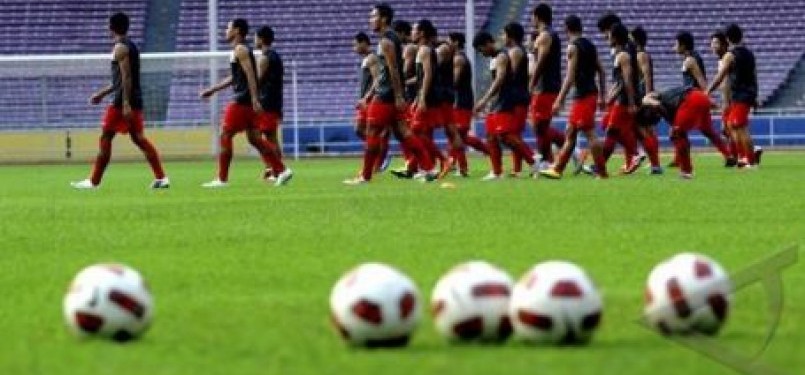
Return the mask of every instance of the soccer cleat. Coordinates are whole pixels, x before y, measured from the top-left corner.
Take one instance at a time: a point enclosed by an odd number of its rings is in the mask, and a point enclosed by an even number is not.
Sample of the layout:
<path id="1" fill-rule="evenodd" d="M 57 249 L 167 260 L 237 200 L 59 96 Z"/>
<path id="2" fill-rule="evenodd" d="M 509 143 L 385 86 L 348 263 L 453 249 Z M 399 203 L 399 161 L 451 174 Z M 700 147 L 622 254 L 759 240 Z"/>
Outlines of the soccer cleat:
<path id="1" fill-rule="evenodd" d="M 596 171 L 595 165 L 582 165 L 579 171 L 587 175 L 591 176 L 595 175 Z"/>
<path id="2" fill-rule="evenodd" d="M 647 158 L 647 156 L 645 153 L 641 153 L 637 155 L 635 160 L 638 168 L 644 163 Z"/>
<path id="3" fill-rule="evenodd" d="M 293 171 L 289 168 L 285 168 L 285 170 L 278 175 L 274 184 L 275 187 L 278 187 L 286 185 L 293 177 L 294 175 Z"/>
<path id="4" fill-rule="evenodd" d="M 92 183 L 90 179 L 86 179 L 84 180 L 75 182 L 71 182 L 70 185 L 74 188 L 80 190 L 90 190 L 97 189 L 99 185 L 96 185 Z"/>
<path id="5" fill-rule="evenodd" d="M 422 182 L 431 182 L 435 181 L 440 178 L 440 173 L 435 170 L 427 172 L 421 172 L 417 173 L 413 178 Z"/>
<path id="6" fill-rule="evenodd" d="M 271 168 L 266 168 L 264 171 L 262 176 L 263 180 L 267 181 L 268 182 L 272 182 L 272 183 L 276 181 L 276 177 L 273 172 Z"/>
<path id="7" fill-rule="evenodd" d="M 168 177 L 165 177 L 161 179 L 156 179 L 151 183 L 150 188 L 153 189 L 165 189 L 170 188 L 170 181 Z"/>
<path id="8" fill-rule="evenodd" d="M 512 171 L 507 174 L 508 179 L 509 178 L 516 179 L 520 178 L 520 172 L 516 172 Z"/>
<path id="9" fill-rule="evenodd" d="M 402 169 L 391 170 L 390 173 L 394 176 L 400 179 L 412 179 L 415 175 L 406 168 L 404 168 Z"/>
<path id="10" fill-rule="evenodd" d="M 466 171 L 457 170 L 454 174 L 455 177 L 467 178 L 470 176 L 468 171 L 464 170 Z"/>
<path id="11" fill-rule="evenodd" d="M 390 152 L 385 154 L 387 155 L 386 156 L 379 167 L 377 172 L 381 173 L 386 171 L 389 167 L 392 159 L 392 156 Z"/>
<path id="12" fill-rule="evenodd" d="M 692 180 L 693 178 L 693 174 L 689 173 L 681 173 L 680 176 L 681 179 L 686 180 Z"/>
<path id="13" fill-rule="evenodd" d="M 672 161 L 666 166 L 669 168 L 677 168 L 679 167 L 679 163 L 675 160 L 673 161 Z"/>
<path id="14" fill-rule="evenodd" d="M 729 158 L 725 160 L 724 168 L 732 168 L 736 167 L 738 163 L 737 159 L 733 158 Z"/>
<path id="15" fill-rule="evenodd" d="M 654 167 L 651 167 L 649 174 L 650 175 L 663 175 L 664 173 L 664 171 L 662 167 L 658 166 Z"/>
<path id="16" fill-rule="evenodd" d="M 454 168 L 455 164 L 455 160 L 453 158 L 449 158 L 449 159 L 442 163 L 441 168 L 437 176 L 438 179 L 442 179 L 448 175 Z"/>
<path id="17" fill-rule="evenodd" d="M 201 185 L 204 188 L 215 189 L 228 187 L 228 182 L 222 181 L 220 179 L 216 178 L 216 179 Z"/>
<path id="18" fill-rule="evenodd" d="M 494 174 L 494 172 L 491 172 L 481 179 L 481 181 L 487 182 L 492 181 L 497 181 L 502 179 L 502 176 L 500 175 Z"/>
<path id="19" fill-rule="evenodd" d="M 761 159 L 764 152 L 763 148 L 756 146 L 754 149 L 754 153 L 755 165 L 758 166 L 761 164 Z"/>
<path id="20" fill-rule="evenodd" d="M 630 163 L 625 166 L 621 168 L 622 173 L 626 175 L 630 175 L 636 172 L 640 167 L 642 163 L 641 156 L 637 156 L 633 157 Z"/>
<path id="21" fill-rule="evenodd" d="M 545 169 L 540 171 L 539 174 L 544 177 L 551 179 L 553 179 L 558 180 L 562 178 L 562 173 L 561 173 L 557 171 L 552 167 L 551 168 Z"/>
<path id="22" fill-rule="evenodd" d="M 344 179 L 343 184 L 350 186 L 358 186 L 368 184 L 369 181 L 365 180 L 362 176 L 359 176 L 354 178 L 345 180 Z"/>

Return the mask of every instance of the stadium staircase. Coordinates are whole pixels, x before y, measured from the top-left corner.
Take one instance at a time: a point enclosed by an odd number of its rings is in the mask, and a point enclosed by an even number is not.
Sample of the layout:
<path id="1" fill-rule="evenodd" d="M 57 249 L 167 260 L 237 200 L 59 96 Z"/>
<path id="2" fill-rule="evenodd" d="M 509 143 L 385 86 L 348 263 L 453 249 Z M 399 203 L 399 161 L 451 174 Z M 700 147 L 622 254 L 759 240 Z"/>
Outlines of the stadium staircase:
<path id="1" fill-rule="evenodd" d="M 796 66 L 792 71 L 789 77 L 775 96 L 771 99 L 769 107 L 774 108 L 792 108 L 805 106 L 805 54 L 803 54 Z"/>

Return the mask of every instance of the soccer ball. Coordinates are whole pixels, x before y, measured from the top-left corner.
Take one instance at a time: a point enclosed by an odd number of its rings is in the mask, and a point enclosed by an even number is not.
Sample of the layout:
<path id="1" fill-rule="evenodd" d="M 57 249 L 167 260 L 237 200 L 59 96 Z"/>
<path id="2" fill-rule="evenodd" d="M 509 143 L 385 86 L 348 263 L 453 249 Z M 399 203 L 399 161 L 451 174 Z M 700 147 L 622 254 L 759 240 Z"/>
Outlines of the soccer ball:
<path id="1" fill-rule="evenodd" d="M 512 328 L 508 313 L 509 304 L 513 281 L 508 274 L 495 266 L 483 261 L 473 261 L 456 266 L 438 281 L 434 289 L 431 300 L 434 323 L 439 334 L 452 341 L 464 341 L 503 342 L 512 334 Z"/>
<path id="2" fill-rule="evenodd" d="M 330 297 L 331 316 L 334 324 L 344 340 L 353 345 L 373 348 L 380 347 L 401 347 L 406 346 L 420 319 L 421 312 L 419 292 L 412 280 L 399 271 L 387 265 L 378 263 L 368 263 L 359 266 L 346 274 L 338 281 L 332 290 Z"/>
<path id="3" fill-rule="evenodd" d="M 717 334 L 726 320 L 729 311 L 732 287 L 729 277 L 722 267 L 715 261 L 703 255 L 691 253 L 683 253 L 661 263 L 653 269 L 648 278 L 644 313 L 647 323 L 665 335 L 700 333 L 710 335 Z"/>
<path id="4" fill-rule="evenodd" d="M 515 332 L 517 336 L 527 342 L 543 344 L 583 344 L 588 343 L 599 324 L 602 316 L 602 300 L 593 283 L 583 269 L 572 263 L 559 261 L 549 261 L 537 265 L 525 274 L 515 286 L 511 300 L 510 311 Z"/>
<path id="5" fill-rule="evenodd" d="M 125 342 L 141 336 L 150 326 L 153 315 L 153 302 L 151 294 L 143 278 L 136 270 L 122 264 L 98 264 L 83 269 L 73 280 L 63 302 L 64 316 L 68 327 L 80 337 L 90 337 L 94 336 L 111 339 L 120 342 Z"/>

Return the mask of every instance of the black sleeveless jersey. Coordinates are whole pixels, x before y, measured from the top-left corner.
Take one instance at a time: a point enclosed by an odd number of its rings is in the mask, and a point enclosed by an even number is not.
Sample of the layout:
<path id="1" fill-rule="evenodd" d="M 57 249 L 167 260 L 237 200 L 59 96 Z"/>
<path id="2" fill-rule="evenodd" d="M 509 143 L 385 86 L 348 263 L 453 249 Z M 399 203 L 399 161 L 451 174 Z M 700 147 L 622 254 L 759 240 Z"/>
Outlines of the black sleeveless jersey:
<path id="1" fill-rule="evenodd" d="M 283 85 L 284 71 L 283 62 L 279 54 L 271 48 L 263 52 L 264 58 L 268 59 L 269 66 L 267 75 L 260 80 L 258 88 L 261 104 L 264 110 L 282 114 L 283 106 Z"/>
<path id="2" fill-rule="evenodd" d="M 128 48 L 128 58 L 130 66 L 131 90 L 130 105 L 132 109 L 137 110 L 143 109 L 143 101 L 142 92 L 140 84 L 140 55 L 139 50 L 135 44 L 127 38 L 120 42 Z M 111 64 L 112 90 L 113 88 L 113 106 L 117 108 L 122 108 L 123 100 L 123 91 L 122 76 L 119 64 L 113 57 Z"/>
<path id="3" fill-rule="evenodd" d="M 472 68 L 471 63 L 464 52 L 460 52 L 460 55 L 464 58 L 465 64 L 459 75 L 458 82 L 455 82 L 455 91 L 454 104 L 455 108 L 466 110 L 472 110 L 474 106 L 473 79 L 472 78 Z"/>
<path id="4" fill-rule="evenodd" d="M 238 60 L 233 49 L 230 60 L 230 66 L 232 81 L 233 93 L 232 100 L 239 104 L 251 104 L 252 98 L 249 89 L 248 80 L 246 74 Z M 240 44 L 247 48 L 252 67 L 254 77 L 256 77 L 256 65 L 252 50 L 247 44 L 244 43 Z"/>
<path id="5" fill-rule="evenodd" d="M 425 94 L 425 102 L 428 107 L 432 108 L 439 104 L 439 94 L 437 84 L 439 80 L 439 73 L 437 65 L 437 55 L 434 49 L 430 47 L 431 70 L 432 78 L 430 87 Z M 416 85 L 418 96 L 421 95 L 422 89 L 424 84 L 425 72 L 423 63 L 417 59 L 416 64 Z"/>
<path id="6" fill-rule="evenodd" d="M 392 30 L 388 30 L 380 37 L 389 40 L 393 43 L 396 56 L 395 60 L 397 68 L 394 72 L 390 71 L 388 58 L 384 53 L 379 44 L 377 54 L 379 59 L 380 67 L 378 80 L 378 84 L 375 89 L 375 98 L 385 103 L 395 103 L 395 98 L 392 80 L 392 74 L 396 74 L 399 78 L 400 82 L 404 85 L 403 72 L 402 44 L 396 33 Z"/>
<path id="7" fill-rule="evenodd" d="M 439 104 L 452 104 L 455 96 L 453 69 L 454 70 L 453 56 L 452 55 L 438 63 L 438 75 L 437 73 L 439 84 Z"/>
<path id="8" fill-rule="evenodd" d="M 490 108 L 491 112 L 508 112 L 513 110 L 515 106 L 512 94 L 511 75 L 509 71 L 511 70 L 508 54 L 506 50 L 500 50 L 497 55 L 496 58 L 501 55 L 506 57 L 507 64 L 504 64 L 506 71 L 502 72 L 496 71 L 496 67 L 493 59 L 491 63 L 491 74 L 493 81 L 500 75 L 504 76 L 503 84 L 500 88 L 499 92 L 490 100 Z M 523 59 L 527 62 L 527 59 Z"/>
<path id="9" fill-rule="evenodd" d="M 637 83 L 636 100 L 638 104 L 642 99 L 648 92 L 647 87 L 647 77 L 643 75 L 642 68 L 641 70 L 638 61 L 638 70 L 639 80 Z M 654 74 L 653 63 L 653 58 L 646 53 L 648 57 L 649 67 L 649 74 L 653 81 Z"/>
<path id="10" fill-rule="evenodd" d="M 596 76 L 598 72 L 598 67 L 596 63 L 598 58 L 598 54 L 596 46 L 586 38 L 580 37 L 572 42 L 576 49 L 576 57 L 577 61 L 576 66 L 573 98 L 582 98 L 593 94 L 597 94 L 598 90 L 596 82 Z"/>
<path id="11" fill-rule="evenodd" d="M 521 50 L 522 57 L 517 66 L 514 66 L 510 74 L 511 94 L 515 105 L 528 105 L 530 102 L 530 96 L 528 88 L 529 83 L 528 64 L 528 55 L 525 49 L 522 45 L 518 45 L 512 48 Z"/>
<path id="12" fill-rule="evenodd" d="M 639 67 L 636 56 L 636 48 L 631 44 L 627 44 L 626 48 L 621 52 L 625 51 L 629 56 L 629 61 L 632 73 L 631 76 L 631 80 L 633 88 L 633 92 L 635 93 L 635 104 L 639 103 L 637 84 L 639 80 Z M 616 53 L 613 57 L 613 70 L 612 72 L 613 80 L 616 84 L 620 85 L 621 89 L 617 97 L 617 103 L 621 105 L 629 105 L 628 97 L 624 78 L 622 72 L 621 66 L 615 66 L 615 62 L 618 54 Z"/>
<path id="13" fill-rule="evenodd" d="M 694 75 L 689 72 L 688 70 L 683 68 L 684 69 L 682 73 L 683 85 L 686 87 L 696 88 L 704 90 L 706 88 L 699 86 L 696 79 Z M 706 82 L 706 72 L 704 63 L 702 57 L 698 53 L 694 51 L 691 55 L 694 59 L 697 65 L 702 73 Z"/>
<path id="14" fill-rule="evenodd" d="M 755 56 L 750 50 L 743 46 L 736 46 L 731 51 L 734 57 L 733 65 L 729 75 L 732 98 L 733 101 L 752 105 L 755 104 L 758 94 L 758 87 Z"/>
<path id="15" fill-rule="evenodd" d="M 544 32 L 549 33 L 552 41 L 545 65 L 536 86 L 536 91 L 542 93 L 558 93 L 561 89 L 561 78 L 562 60 L 561 41 L 558 35 L 554 30 L 550 28 Z"/>
<path id="16" fill-rule="evenodd" d="M 368 56 L 361 60 L 359 67 L 359 82 L 360 82 L 358 94 L 360 99 L 366 96 L 370 89 L 372 85 L 372 78 L 371 71 L 368 66 L 365 65 L 365 63 L 368 58 Z"/>

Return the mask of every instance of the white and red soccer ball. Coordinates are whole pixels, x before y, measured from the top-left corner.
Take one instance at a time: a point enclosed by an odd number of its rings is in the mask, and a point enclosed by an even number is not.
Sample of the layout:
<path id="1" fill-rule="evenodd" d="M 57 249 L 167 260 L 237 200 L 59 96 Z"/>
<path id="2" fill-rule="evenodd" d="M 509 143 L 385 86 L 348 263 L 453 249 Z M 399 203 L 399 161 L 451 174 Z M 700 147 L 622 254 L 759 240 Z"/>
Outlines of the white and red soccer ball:
<path id="1" fill-rule="evenodd" d="M 527 342 L 543 344 L 577 345 L 589 342 L 600 323 L 603 306 L 602 300 L 595 286 L 583 269 L 573 263 L 558 261 L 550 261 L 538 264 L 526 273 L 514 287 L 510 307 L 510 314 L 517 337 Z"/>
<path id="2" fill-rule="evenodd" d="M 330 297 L 331 319 L 344 340 L 355 346 L 372 347 L 399 347 L 406 346 L 418 324 L 421 316 L 420 295 L 418 289 L 411 279 L 399 271 L 387 265 L 378 263 L 366 263 L 350 271 L 339 280 L 332 290 Z"/>
<path id="3" fill-rule="evenodd" d="M 95 336 L 123 342 L 137 338 L 147 331 L 153 318 L 154 303 L 150 292 L 142 276 L 135 270 L 127 266 L 118 264 L 100 264 L 85 268 L 74 278 L 63 301 L 63 312 L 68 327 L 80 337 L 91 337 Z"/>
<path id="4" fill-rule="evenodd" d="M 431 303 L 433 317 L 436 329 L 439 334 L 451 341 L 503 342 L 512 334 L 512 328 L 509 316 L 509 305 L 513 284 L 512 278 L 500 268 L 483 261 L 474 261 L 457 265 L 438 281 L 433 291 Z"/>
<path id="5" fill-rule="evenodd" d="M 657 265 L 650 274 L 647 283 L 644 313 L 647 323 L 665 335 L 698 333 L 713 335 L 718 333 L 728 316 L 732 291 L 732 285 L 728 275 L 722 267 L 712 259 L 700 254 L 684 253 L 675 256 Z"/>

